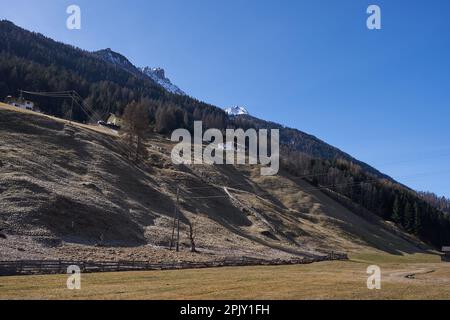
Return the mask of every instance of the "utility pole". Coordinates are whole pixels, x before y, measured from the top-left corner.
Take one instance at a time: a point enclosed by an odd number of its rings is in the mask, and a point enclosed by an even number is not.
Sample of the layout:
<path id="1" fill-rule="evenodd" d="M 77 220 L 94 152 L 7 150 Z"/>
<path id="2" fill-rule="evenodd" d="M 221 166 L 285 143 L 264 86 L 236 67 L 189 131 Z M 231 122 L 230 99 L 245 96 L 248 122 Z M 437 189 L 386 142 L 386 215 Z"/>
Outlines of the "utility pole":
<path id="1" fill-rule="evenodd" d="M 175 229 L 177 224 L 178 216 L 178 211 L 179 193 L 179 187 L 177 187 L 177 198 L 174 210 L 174 217 L 173 224 L 172 235 L 170 245 L 170 249 L 171 251 L 174 245 Z M 179 238 L 179 221 L 178 223 L 178 240 Z M 177 245 L 177 252 L 179 248 L 177 243 Z"/>
<path id="2" fill-rule="evenodd" d="M 180 217 L 178 209 L 178 197 L 177 199 L 177 238 L 176 251 L 179 252 L 180 233 Z"/>
<path id="3" fill-rule="evenodd" d="M 73 119 L 73 108 L 74 102 L 74 98 L 72 95 L 71 99 L 72 97 L 71 101 L 72 99 L 71 104 L 71 110 L 69 122 L 70 124 Z"/>

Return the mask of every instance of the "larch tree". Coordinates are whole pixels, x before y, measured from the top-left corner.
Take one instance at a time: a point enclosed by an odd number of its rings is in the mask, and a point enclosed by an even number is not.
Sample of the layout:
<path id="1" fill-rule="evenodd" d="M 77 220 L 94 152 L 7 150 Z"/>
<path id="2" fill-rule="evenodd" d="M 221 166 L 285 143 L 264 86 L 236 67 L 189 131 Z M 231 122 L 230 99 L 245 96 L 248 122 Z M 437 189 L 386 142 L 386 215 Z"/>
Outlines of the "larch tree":
<path id="1" fill-rule="evenodd" d="M 123 114 L 123 118 L 122 137 L 128 148 L 128 154 L 130 158 L 134 158 L 134 161 L 138 162 L 140 156 L 145 157 L 146 151 L 143 141 L 149 128 L 149 102 L 145 100 L 138 102 L 134 101 L 127 105 Z"/>

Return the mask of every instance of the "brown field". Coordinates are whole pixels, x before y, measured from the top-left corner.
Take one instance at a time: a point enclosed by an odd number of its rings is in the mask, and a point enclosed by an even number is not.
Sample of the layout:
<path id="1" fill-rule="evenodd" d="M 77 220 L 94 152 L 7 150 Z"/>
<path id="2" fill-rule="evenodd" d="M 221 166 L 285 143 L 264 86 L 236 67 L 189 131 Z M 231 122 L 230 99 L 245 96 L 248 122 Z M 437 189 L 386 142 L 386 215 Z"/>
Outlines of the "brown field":
<path id="1" fill-rule="evenodd" d="M 349 262 L 325 262 L 308 265 L 288 266 L 244 267 L 173 271 L 134 272 L 94 274 L 82 275 L 81 290 L 73 291 L 66 289 L 66 275 L 8 277 L 0 278 L 0 299 L 164 299 L 267 299 L 271 300 L 284 299 L 292 300 L 303 299 L 450 299 L 450 265 L 441 262 L 437 256 L 419 254 L 400 257 L 367 253 L 355 256 Z M 366 284 L 367 279 L 366 268 L 373 263 L 379 265 L 382 270 L 382 290 L 368 290 Z"/>

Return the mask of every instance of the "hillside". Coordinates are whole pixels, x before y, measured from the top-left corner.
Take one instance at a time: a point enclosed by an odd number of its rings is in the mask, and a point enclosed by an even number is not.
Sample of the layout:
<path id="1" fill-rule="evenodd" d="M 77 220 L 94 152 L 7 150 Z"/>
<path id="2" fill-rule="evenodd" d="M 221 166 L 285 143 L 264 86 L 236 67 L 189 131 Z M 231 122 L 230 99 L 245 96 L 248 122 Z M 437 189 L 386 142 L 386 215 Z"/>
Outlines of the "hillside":
<path id="1" fill-rule="evenodd" d="M 20 90 L 47 92 L 75 90 L 83 97 L 85 103 L 94 107 L 97 112 L 106 116 L 110 113 L 121 114 L 128 103 L 145 98 L 149 99 L 163 109 L 181 113 L 181 119 L 186 120 L 181 124 L 173 124 L 189 127 L 195 110 L 197 118 L 213 125 L 212 121 L 224 125 L 227 121 L 226 113 L 220 109 L 189 97 L 170 93 L 149 77 L 145 75 L 134 66 L 122 55 L 108 51 L 90 52 L 55 41 L 40 34 L 34 33 L 21 28 L 9 21 L 1 20 L 0 25 L 0 98 L 2 102 L 7 95 L 17 96 Z M 70 105 L 62 99 L 49 99 L 41 97 L 32 97 L 42 111 L 61 117 L 67 117 Z M 81 122 L 89 120 L 89 116 L 82 112 L 80 108 L 75 108 L 71 119 Z M 121 63 L 119 66 L 104 58 L 104 52 L 110 53 Z M 152 116 L 156 116 L 156 109 Z M 213 121 L 206 119 L 213 117 Z"/>
<path id="2" fill-rule="evenodd" d="M 203 120 L 205 127 L 226 128 L 226 126 L 280 129 L 281 142 L 295 150 L 317 158 L 330 159 L 341 158 L 356 162 L 367 170 L 383 178 L 387 177 L 368 165 L 358 161 L 346 153 L 310 135 L 293 128 L 288 128 L 276 123 L 255 118 L 248 115 L 228 118 L 226 112 L 219 108 L 196 100 L 190 97 L 173 94 L 162 87 L 130 62 L 126 57 L 109 49 L 102 50 L 92 53 L 57 42 L 43 36 L 20 28 L 8 21 L 0 21 L 0 80 L 0 99 L 2 100 L 8 95 L 16 95 L 20 89 L 31 91 L 60 91 L 75 90 L 83 96 L 87 105 L 92 106 L 103 114 L 114 113 L 121 114 L 128 103 L 147 97 L 158 105 L 152 112 L 152 121 L 158 122 L 157 111 L 168 114 L 174 118 L 169 125 L 154 123 L 161 133 L 181 127 L 192 128 L 192 120 Z M 43 111 L 65 117 L 66 110 L 62 100 L 57 101 L 34 96 Z M 76 108 L 74 120 L 81 121 L 88 120 L 85 114 Z"/>
<path id="3" fill-rule="evenodd" d="M 208 260 L 243 256 L 266 259 L 320 256 L 330 252 L 351 252 L 370 251 L 397 254 L 423 252 L 427 247 L 395 227 L 372 214 L 352 212 L 303 179 L 295 178 L 286 172 L 274 177 L 260 177 L 258 168 L 247 166 L 173 166 L 170 159 L 171 142 L 161 135 L 150 133 L 146 146 L 149 152 L 149 158 L 138 166 L 125 158 L 126 151 L 115 136 L 95 131 L 88 127 L 28 112 L 20 112 L 0 105 L 0 227 L 8 237 L 1 240 L 0 259 L 62 258 L 83 259 L 142 259 L 155 261 L 178 260 Z M 178 255 L 167 250 L 170 240 L 177 185 L 180 189 L 180 197 L 182 253 Z M 198 255 L 189 253 L 189 242 L 186 234 L 188 221 L 196 227 Z"/>
<path id="4" fill-rule="evenodd" d="M 306 183 L 353 212 L 364 212 L 365 217 L 375 214 L 371 224 L 378 219 L 392 225 L 434 247 L 450 244 L 450 217 L 441 206 L 426 200 L 419 194 L 352 156 L 307 133 L 248 115 L 228 116 L 224 110 L 184 95 L 172 94 L 150 77 L 146 76 L 125 57 L 110 50 L 90 52 L 52 40 L 42 35 L 25 30 L 8 21 L 0 21 L 0 101 L 9 95 L 18 95 L 19 90 L 43 92 L 65 92 L 74 90 L 78 92 L 84 105 L 91 106 L 86 113 L 76 105 L 72 111 L 70 99 L 59 94 L 51 98 L 40 95 L 32 96 L 33 101 L 47 114 L 81 123 L 87 123 L 98 120 L 98 113 L 105 118 L 111 113 L 122 116 L 125 108 L 136 102 L 143 104 L 148 111 L 149 119 L 148 127 L 152 134 L 153 143 L 162 144 L 164 149 L 170 149 L 165 140 L 168 134 L 179 128 L 185 128 L 192 131 L 194 120 L 201 120 L 205 129 L 248 128 L 280 129 L 281 167 L 290 180 Z M 214 181 L 215 173 L 204 168 L 172 169 L 166 155 L 154 154 L 150 158 L 158 167 L 162 158 L 165 162 L 160 180 L 165 181 L 165 174 L 181 175 L 190 172 L 203 178 L 194 182 L 208 192 L 223 197 L 223 185 L 231 187 L 235 185 L 233 176 L 236 172 L 228 167 L 215 168 L 221 175 Z M 223 207 L 222 198 L 212 198 L 226 215 L 231 215 L 245 225 L 250 223 L 249 218 Z M 279 210 L 287 208 L 281 199 L 276 199 L 277 208 L 260 208 L 269 212 L 277 212 L 274 219 L 278 222 L 290 224 L 278 216 Z M 236 178 L 241 183 L 246 176 L 244 188 L 254 188 L 247 180 L 254 173 L 239 169 Z M 233 207 L 243 207 L 242 201 L 250 201 L 237 195 L 232 199 Z M 170 201 L 174 200 L 173 189 L 160 191 L 155 184 L 154 189 L 167 196 Z M 261 232 L 270 236 L 261 238 L 278 238 L 273 230 L 266 230 L 261 225 Z M 297 237 L 294 229 L 284 234 L 288 242 Z M 76 170 L 90 170 L 96 163 L 81 160 L 88 168 Z M 50 164 L 55 154 L 51 153 L 43 156 Z M 158 198 L 157 203 L 166 205 L 169 212 L 174 208 Z M 218 184 L 213 188 L 204 188 L 204 182 Z M 34 142 L 38 145 L 42 144 L 37 135 Z M 290 189 L 279 197 L 289 196 Z M 237 193 L 244 187 L 239 183 Z M 198 206 L 197 201 L 192 201 L 194 207 Z M 142 238 L 135 237 L 138 243 Z M 235 192 L 228 188 L 231 195 Z M 72 205 L 67 203 L 61 207 Z M 276 179 L 285 179 L 281 176 Z"/>

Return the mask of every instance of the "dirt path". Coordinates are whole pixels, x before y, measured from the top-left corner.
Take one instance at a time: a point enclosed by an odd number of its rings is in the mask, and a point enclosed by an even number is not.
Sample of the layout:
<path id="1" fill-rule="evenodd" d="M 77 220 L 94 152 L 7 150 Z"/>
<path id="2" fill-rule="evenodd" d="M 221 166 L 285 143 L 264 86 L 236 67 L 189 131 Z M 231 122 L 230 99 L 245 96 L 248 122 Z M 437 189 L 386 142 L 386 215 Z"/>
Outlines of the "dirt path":
<path id="1" fill-rule="evenodd" d="M 422 269 L 411 270 L 405 271 L 407 270 L 398 271 L 388 274 L 388 277 L 400 279 L 416 279 L 416 276 L 419 275 L 429 274 L 434 272 L 436 271 L 435 269 L 425 268 L 420 268 Z"/>

